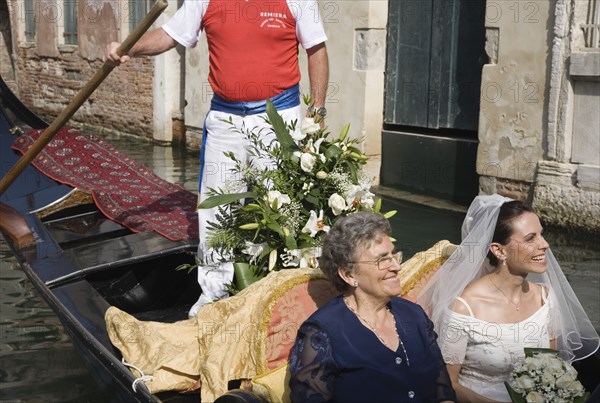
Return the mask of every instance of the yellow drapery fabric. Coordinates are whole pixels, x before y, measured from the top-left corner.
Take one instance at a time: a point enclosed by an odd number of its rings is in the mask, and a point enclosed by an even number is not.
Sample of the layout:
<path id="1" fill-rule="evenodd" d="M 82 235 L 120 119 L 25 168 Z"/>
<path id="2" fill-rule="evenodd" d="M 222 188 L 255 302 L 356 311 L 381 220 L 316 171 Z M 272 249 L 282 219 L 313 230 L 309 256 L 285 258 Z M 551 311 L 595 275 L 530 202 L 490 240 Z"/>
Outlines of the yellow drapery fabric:
<path id="1" fill-rule="evenodd" d="M 328 282 L 321 271 L 312 269 L 288 269 L 272 273 L 232 297 L 207 305 L 200 310 L 195 318 L 172 323 L 141 321 L 115 307 L 111 307 L 107 310 L 105 318 L 110 339 L 119 350 L 126 362 L 133 364 L 153 379 L 144 383 L 152 393 L 168 390 L 184 391 L 192 387 L 199 378 L 202 383 L 201 392 L 201 401 L 212 401 L 227 392 L 227 385 L 230 380 L 252 379 L 256 392 L 271 401 L 287 401 L 286 364 L 270 370 L 267 365 L 267 343 L 281 340 L 281 335 L 273 334 L 287 326 L 272 326 L 271 319 L 277 315 L 279 321 L 288 321 L 290 325 L 298 326 L 319 306 L 337 294 L 332 286 L 323 286 L 323 282 Z M 447 241 L 440 241 L 426 251 L 418 253 L 402 265 L 402 269 L 398 274 L 403 286 L 403 296 L 411 299 L 456 247 Z M 297 293 L 308 293 L 315 304 L 304 301 L 300 314 L 297 310 L 272 315 L 274 308 L 282 298 L 292 299 L 304 296 Z M 142 376 L 134 370 L 135 376 Z"/>

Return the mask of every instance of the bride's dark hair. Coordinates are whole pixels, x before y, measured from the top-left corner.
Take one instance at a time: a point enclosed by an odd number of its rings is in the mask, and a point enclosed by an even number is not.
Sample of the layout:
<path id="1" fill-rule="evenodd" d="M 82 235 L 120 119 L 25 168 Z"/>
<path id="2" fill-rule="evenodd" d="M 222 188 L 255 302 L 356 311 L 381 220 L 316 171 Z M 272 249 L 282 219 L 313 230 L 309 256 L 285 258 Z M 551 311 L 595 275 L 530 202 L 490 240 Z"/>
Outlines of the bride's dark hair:
<path id="1" fill-rule="evenodd" d="M 504 245 L 508 243 L 510 237 L 513 233 L 513 220 L 519 217 L 526 212 L 535 213 L 533 209 L 522 201 L 514 200 L 509 202 L 504 203 L 500 208 L 495 230 L 492 240 L 492 242 Z M 496 266 L 500 263 L 495 255 L 489 250 L 487 256 L 492 266 Z"/>

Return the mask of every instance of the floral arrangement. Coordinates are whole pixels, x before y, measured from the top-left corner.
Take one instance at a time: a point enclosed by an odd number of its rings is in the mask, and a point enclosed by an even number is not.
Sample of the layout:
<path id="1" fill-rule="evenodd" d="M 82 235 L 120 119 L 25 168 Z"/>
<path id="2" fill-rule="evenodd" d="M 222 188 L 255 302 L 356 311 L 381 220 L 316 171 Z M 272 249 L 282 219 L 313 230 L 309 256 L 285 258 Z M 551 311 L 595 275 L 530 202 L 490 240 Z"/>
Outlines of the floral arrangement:
<path id="1" fill-rule="evenodd" d="M 511 374 L 512 378 L 511 383 L 505 382 L 506 387 L 513 402 L 518 403 L 570 402 L 575 403 L 584 402 L 589 396 L 582 385 L 577 379 L 577 372 L 572 365 L 560 358 L 557 350 L 547 349 L 525 348 L 525 359 L 515 365 Z"/>
<path id="2" fill-rule="evenodd" d="M 251 160 L 261 161 L 261 167 L 251 162 L 247 165 L 237 160 L 233 153 L 225 154 L 236 163 L 231 180 L 225 183 L 223 189 L 211 189 L 210 197 L 200 203 L 199 208 L 218 208 L 217 220 L 208 224 L 208 235 L 207 246 L 215 251 L 222 259 L 234 262 L 236 285 L 230 288 L 230 292 L 235 292 L 271 271 L 283 268 L 316 267 L 322 240 L 337 217 L 363 210 L 380 212 L 381 203 L 370 190 L 371 179 L 362 169 L 368 158 L 359 149 L 359 140 L 348 139 L 349 125 L 345 126 L 338 137 L 329 140 L 329 134 L 316 116 L 306 116 L 297 130 L 297 122 L 285 123 L 271 102 L 267 102 L 267 116 L 278 141 L 271 144 L 263 144 L 256 132 L 231 127 L 251 140 Z M 304 101 L 309 107 L 312 103 L 310 98 L 304 97 Z M 236 189 L 248 189 L 243 192 L 235 192 Z M 385 216 L 390 217 L 396 212 L 389 212 Z"/>

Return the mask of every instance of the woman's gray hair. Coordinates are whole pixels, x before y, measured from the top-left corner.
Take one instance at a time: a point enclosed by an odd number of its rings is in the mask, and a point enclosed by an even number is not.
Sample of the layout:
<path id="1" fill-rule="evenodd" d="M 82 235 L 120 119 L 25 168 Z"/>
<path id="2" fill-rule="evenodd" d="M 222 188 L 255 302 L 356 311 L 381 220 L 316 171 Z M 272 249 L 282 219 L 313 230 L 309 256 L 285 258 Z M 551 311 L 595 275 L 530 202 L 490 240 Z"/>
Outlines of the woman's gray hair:
<path id="1" fill-rule="evenodd" d="M 369 248 L 371 243 L 376 240 L 381 234 L 390 235 L 391 229 L 388 220 L 381 215 L 370 212 L 358 212 L 338 219 L 334 224 L 325 238 L 322 248 L 322 253 L 319 259 L 319 266 L 326 276 L 330 278 L 337 290 L 344 292 L 350 287 L 338 274 L 338 268 L 343 268 L 346 274 L 352 272 L 353 266 L 352 261 L 356 261 L 359 257 L 357 253 L 361 247 L 365 248 Z"/>

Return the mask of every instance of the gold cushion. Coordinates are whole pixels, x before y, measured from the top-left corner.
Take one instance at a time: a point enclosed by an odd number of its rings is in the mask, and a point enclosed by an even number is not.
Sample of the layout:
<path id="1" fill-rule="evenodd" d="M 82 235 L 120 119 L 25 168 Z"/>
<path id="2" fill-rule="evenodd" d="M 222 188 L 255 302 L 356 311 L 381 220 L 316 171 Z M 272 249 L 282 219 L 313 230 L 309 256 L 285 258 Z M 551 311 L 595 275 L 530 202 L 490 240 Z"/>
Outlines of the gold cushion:
<path id="1" fill-rule="evenodd" d="M 289 382 L 290 376 L 289 367 L 289 363 L 285 362 L 279 366 L 263 374 L 256 376 L 251 379 L 252 387 L 253 392 L 260 396 L 267 401 L 274 403 L 285 403 L 290 402 L 290 397 Z"/>

